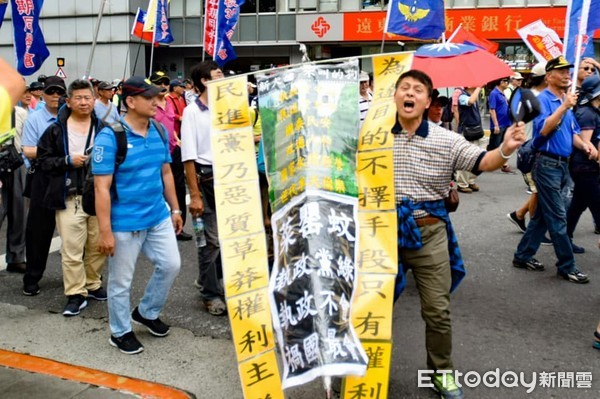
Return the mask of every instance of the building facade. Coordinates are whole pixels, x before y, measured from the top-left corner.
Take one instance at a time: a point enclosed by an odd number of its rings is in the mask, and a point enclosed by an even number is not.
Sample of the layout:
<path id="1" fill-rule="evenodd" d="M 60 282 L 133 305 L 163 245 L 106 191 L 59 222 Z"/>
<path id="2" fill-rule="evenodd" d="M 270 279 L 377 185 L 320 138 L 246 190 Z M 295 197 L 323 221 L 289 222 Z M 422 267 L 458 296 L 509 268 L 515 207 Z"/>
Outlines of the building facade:
<path id="1" fill-rule="evenodd" d="M 384 40 L 384 52 L 407 50 L 417 48 L 421 44 L 397 37 L 383 37 L 387 0 L 246 0 L 242 8 L 236 33 L 232 39 L 238 58 L 224 67 L 239 72 L 255 71 L 275 66 L 300 62 L 302 55 L 299 50 L 299 44 L 306 44 L 310 59 L 322 59 L 375 54 L 380 52 Z M 480 36 L 501 43 L 501 55 L 518 66 L 527 64 L 531 56 L 515 30 L 540 18 L 562 37 L 564 28 L 567 0 L 447 0 L 446 24 L 449 35 L 460 24 Z M 56 58 L 65 58 L 64 72 L 70 80 L 85 75 L 101 6 L 104 0 L 79 1 L 75 0 L 46 0 L 41 15 L 41 26 L 51 54 L 37 74 L 55 75 L 57 71 Z M 151 48 L 149 43 L 142 43 L 130 35 L 137 7 L 147 8 L 147 0 L 106 0 L 105 6 L 90 72 L 91 76 L 104 80 L 111 80 L 134 74 L 146 76 L 150 68 Z M 173 77 L 187 78 L 193 65 L 203 59 L 203 0 L 170 0 L 170 23 L 175 40 L 169 47 L 155 47 L 153 58 L 153 70 L 163 70 Z M 12 43 L 12 24 L 6 19 L 0 30 L 0 57 L 15 61 Z M 370 70 L 370 65 L 364 65 L 364 69 Z M 6 17 L 11 17 L 8 9 Z"/>

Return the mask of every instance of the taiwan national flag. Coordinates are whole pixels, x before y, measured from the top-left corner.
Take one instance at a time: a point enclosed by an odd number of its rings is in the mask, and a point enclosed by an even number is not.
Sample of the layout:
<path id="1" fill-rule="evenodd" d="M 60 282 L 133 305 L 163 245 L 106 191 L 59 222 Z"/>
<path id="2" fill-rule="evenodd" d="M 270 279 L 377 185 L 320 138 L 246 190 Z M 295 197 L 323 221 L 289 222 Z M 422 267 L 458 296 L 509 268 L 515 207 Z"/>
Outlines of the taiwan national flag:
<path id="1" fill-rule="evenodd" d="M 384 31 L 386 32 L 423 40 L 438 40 L 445 31 L 445 12 L 443 0 L 391 0 L 388 5 L 388 9 Z"/>
<path id="2" fill-rule="evenodd" d="M 147 17 L 147 13 L 140 8 L 138 8 L 135 21 L 131 33 L 131 35 L 136 37 L 147 41 L 152 42 L 153 38 L 153 32 L 143 32 L 144 23 Z"/>
<path id="3" fill-rule="evenodd" d="M 460 43 L 472 45 L 483 49 L 493 54 L 495 54 L 499 48 L 499 44 L 477 36 L 473 33 L 465 29 L 461 24 L 448 40 L 448 42 L 456 43 Z"/>

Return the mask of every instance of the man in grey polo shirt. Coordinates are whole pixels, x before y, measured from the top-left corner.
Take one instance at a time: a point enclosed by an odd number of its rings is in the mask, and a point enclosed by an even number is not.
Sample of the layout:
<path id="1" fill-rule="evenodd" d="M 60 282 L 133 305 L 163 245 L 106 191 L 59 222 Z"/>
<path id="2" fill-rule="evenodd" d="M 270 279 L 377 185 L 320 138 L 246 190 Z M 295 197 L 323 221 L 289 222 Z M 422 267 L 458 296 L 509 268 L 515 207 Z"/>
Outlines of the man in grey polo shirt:
<path id="1" fill-rule="evenodd" d="M 397 109 L 397 121 L 392 130 L 394 137 L 394 170 L 396 206 L 398 210 L 399 241 L 399 268 L 396 291 L 399 296 L 405 285 L 405 271 L 411 268 L 420 295 L 422 314 L 426 327 L 427 367 L 432 370 L 454 370 L 451 354 L 452 337 L 450 314 L 450 293 L 458 285 L 465 274 L 464 267 L 454 232 L 444 204 L 453 174 L 456 170 L 468 170 L 475 174 L 498 169 L 521 145 L 525 139 L 524 125 L 520 123 L 518 127 L 514 125 L 507 129 L 503 142 L 497 149 L 488 152 L 468 142 L 461 136 L 425 120 L 423 115 L 431 103 L 432 82 L 429 76 L 419 70 L 412 70 L 402 74 L 397 82 L 394 98 Z M 442 398 L 463 398 L 462 390 L 456 385 L 452 374 L 445 375 L 434 373 L 431 381 Z"/>

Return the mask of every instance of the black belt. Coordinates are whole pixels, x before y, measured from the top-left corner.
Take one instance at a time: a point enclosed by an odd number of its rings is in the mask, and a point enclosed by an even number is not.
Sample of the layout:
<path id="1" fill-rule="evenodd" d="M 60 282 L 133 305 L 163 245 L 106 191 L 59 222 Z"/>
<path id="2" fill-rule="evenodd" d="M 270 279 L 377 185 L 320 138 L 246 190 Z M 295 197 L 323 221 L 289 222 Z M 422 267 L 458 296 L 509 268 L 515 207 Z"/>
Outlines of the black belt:
<path id="1" fill-rule="evenodd" d="M 540 151 L 540 155 L 541 155 L 560 161 L 565 162 L 569 162 L 569 157 L 562 156 L 546 152 Z"/>

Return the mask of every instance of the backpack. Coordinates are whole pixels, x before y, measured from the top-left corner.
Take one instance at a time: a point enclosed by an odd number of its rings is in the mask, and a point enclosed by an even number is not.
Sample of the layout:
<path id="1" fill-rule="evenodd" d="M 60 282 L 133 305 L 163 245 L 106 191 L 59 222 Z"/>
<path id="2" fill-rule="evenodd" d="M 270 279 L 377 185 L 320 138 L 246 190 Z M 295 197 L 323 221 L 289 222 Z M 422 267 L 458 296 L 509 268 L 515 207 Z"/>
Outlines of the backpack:
<path id="1" fill-rule="evenodd" d="M 532 170 L 536 159 L 537 151 L 533 146 L 533 139 L 529 139 L 521 146 L 517 152 L 517 160 L 516 164 L 518 169 L 524 174 L 530 173 Z"/>
<path id="2" fill-rule="evenodd" d="M 120 122 L 105 126 L 112 130 L 115 135 L 117 147 L 115 158 L 115 168 L 113 174 L 113 178 L 111 186 L 111 197 L 113 200 L 118 198 L 115 180 L 115 176 L 119 166 L 125 161 L 127 153 L 127 137 L 122 123 Z M 95 201 L 95 196 L 94 177 L 91 166 L 91 156 L 86 163 L 86 168 L 81 201 L 83 210 L 89 215 L 96 216 Z M 158 131 L 164 144 L 168 145 L 167 134 L 163 125 L 153 119 L 150 120 Z"/>

